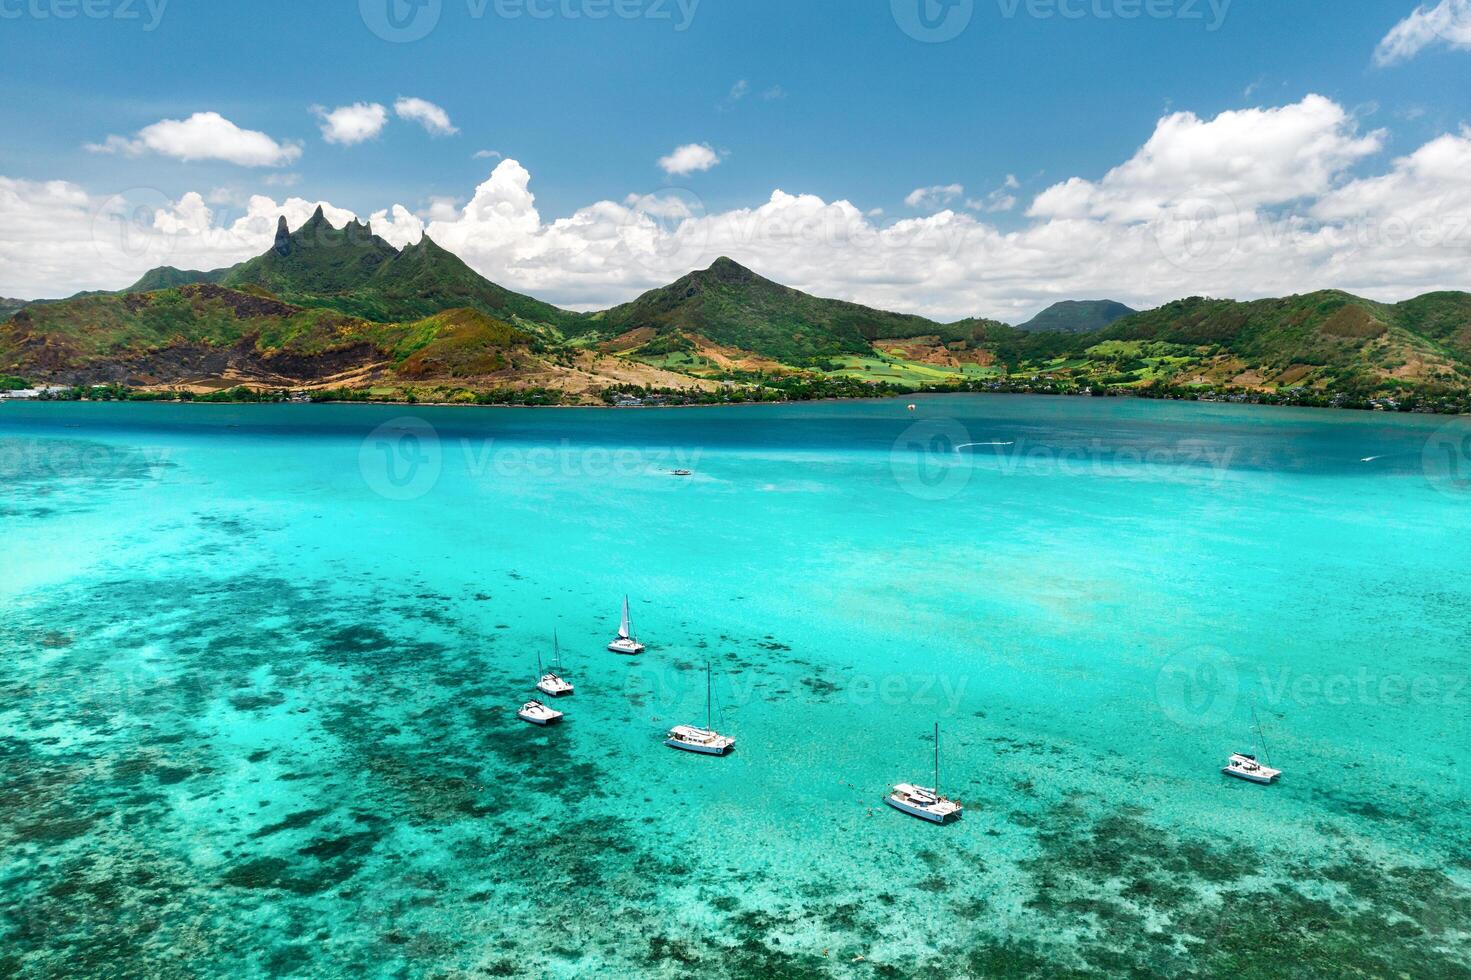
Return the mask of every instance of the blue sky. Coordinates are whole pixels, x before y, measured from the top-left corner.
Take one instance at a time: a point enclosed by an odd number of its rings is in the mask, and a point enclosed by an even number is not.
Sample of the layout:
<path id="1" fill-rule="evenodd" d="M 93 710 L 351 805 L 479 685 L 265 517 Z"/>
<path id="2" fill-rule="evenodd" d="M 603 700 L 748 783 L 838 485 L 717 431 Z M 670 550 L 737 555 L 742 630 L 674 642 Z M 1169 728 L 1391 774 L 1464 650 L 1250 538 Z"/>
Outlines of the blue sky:
<path id="1" fill-rule="evenodd" d="M 1333 179 L 1371 173 L 1467 121 L 1471 54 L 1448 43 L 1428 45 L 1391 65 L 1375 64 L 1376 45 L 1416 7 L 1400 0 L 1355 4 L 1310 0 L 1068 0 L 1084 16 L 1067 18 L 1044 0 L 974 0 L 968 24 L 952 41 L 928 44 L 905 34 L 894 8 L 931 0 L 617 0 L 638 17 L 588 17 L 609 0 L 442 0 L 436 27 L 416 42 L 385 42 L 367 24 L 389 0 L 323 2 L 167 0 L 88 0 L 96 16 L 58 17 L 78 0 L 0 0 L 6 98 L 0 105 L 0 175 L 20 181 L 68 181 L 97 196 L 148 187 L 171 199 L 190 191 L 214 195 L 217 211 L 256 193 L 324 201 L 366 215 L 396 203 L 424 215 L 435 197 L 463 204 L 498 162 L 475 152 L 497 150 L 530 171 L 538 212 L 548 221 L 600 201 L 687 187 L 711 213 L 760 205 L 776 190 L 851 202 L 881 226 L 926 210 L 904 203 L 916 187 L 964 185 L 951 206 L 982 201 L 1013 177 L 1018 207 L 988 212 L 987 224 L 1002 233 L 1028 226 L 1027 201 L 1071 176 L 1096 181 L 1137 152 L 1163 117 L 1182 110 L 1208 120 L 1223 112 L 1294 104 L 1314 93 L 1333 101 L 1362 129 L 1384 132 L 1377 152 L 1356 155 Z M 299 157 L 277 168 L 177 158 L 157 153 L 90 153 L 82 147 L 200 112 L 216 112 L 237 126 L 301 148 Z M 357 103 L 381 104 L 390 114 L 380 134 L 353 146 L 325 142 L 314 106 L 330 109 Z M 399 97 L 424 99 L 444 109 L 458 132 L 438 137 L 391 114 Z M 706 171 L 670 177 L 657 161 L 687 143 L 710 147 L 720 162 Z M 554 16 L 499 16 L 496 9 L 540 3 Z M 1121 17 L 1152 2 L 1163 16 Z"/>

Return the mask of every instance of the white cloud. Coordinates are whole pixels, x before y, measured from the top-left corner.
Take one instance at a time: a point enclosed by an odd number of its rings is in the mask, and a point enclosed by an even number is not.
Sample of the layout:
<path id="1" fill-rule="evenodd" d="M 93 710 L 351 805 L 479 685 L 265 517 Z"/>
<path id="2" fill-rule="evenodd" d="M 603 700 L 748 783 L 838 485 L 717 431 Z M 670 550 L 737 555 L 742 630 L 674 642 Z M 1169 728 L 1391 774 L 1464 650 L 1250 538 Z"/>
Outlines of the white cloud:
<path id="1" fill-rule="evenodd" d="M 453 125 L 447 112 L 438 105 L 419 98 L 401 97 L 394 103 L 394 112 L 402 119 L 419 123 L 433 136 L 445 136 L 457 134 L 459 130 Z"/>
<path id="2" fill-rule="evenodd" d="M 322 106 L 312 106 L 311 111 L 321 119 L 321 134 L 327 142 L 347 146 L 355 145 L 379 136 L 388 122 L 388 111 L 382 104 L 362 102 L 329 110 Z"/>
<path id="3" fill-rule="evenodd" d="M 1096 182 L 1075 178 L 1045 190 L 1033 203 L 1029 215 L 1044 218 L 1095 218 L 1114 221 L 1140 221 L 1154 219 L 1203 194 L 1232 201 L 1238 209 L 1277 204 L 1327 192 L 1333 178 L 1353 163 L 1382 149 L 1383 131 L 1360 135 L 1355 122 L 1342 107 L 1323 97 L 1312 94 L 1299 103 L 1278 108 L 1224 112 L 1207 121 L 1189 112 L 1175 113 L 1160 120 L 1152 137 L 1131 159 Z"/>
<path id="4" fill-rule="evenodd" d="M 905 198 L 906 205 L 912 208 L 926 210 L 937 210 L 947 206 L 965 193 L 965 187 L 960 184 L 951 184 L 917 188 Z"/>
<path id="5" fill-rule="evenodd" d="M 984 198 L 968 199 L 964 206 L 969 210 L 985 213 L 999 213 L 1011 211 L 1017 206 L 1018 198 L 1011 192 L 1020 188 L 1020 183 L 1015 176 L 1008 174 L 1001 187 L 990 192 Z"/>
<path id="6" fill-rule="evenodd" d="M 499 151 L 488 149 L 483 149 L 476 152 L 473 156 L 474 159 L 502 159 L 504 155 Z"/>
<path id="7" fill-rule="evenodd" d="M 298 185 L 301 180 L 301 174 L 293 172 L 270 174 L 265 177 L 263 182 L 266 186 L 277 187 L 293 187 Z"/>
<path id="8" fill-rule="evenodd" d="M 136 157 L 150 152 L 188 162 L 218 160 L 249 167 L 282 166 L 298 159 L 302 152 L 299 144 L 277 141 L 262 132 L 242 129 L 216 112 L 200 112 L 182 120 L 166 119 L 144 128 L 131 139 L 116 135 L 108 136 L 102 144 L 86 144 L 86 150 L 98 153 L 122 153 Z"/>
<path id="9" fill-rule="evenodd" d="M 1435 6 L 1422 5 L 1400 22 L 1382 39 L 1376 50 L 1374 58 L 1376 64 L 1382 67 L 1399 63 L 1413 58 L 1427 48 L 1440 44 L 1463 50 L 1471 49 L 1471 0 L 1440 0 Z"/>
<path id="10" fill-rule="evenodd" d="M 710 170 L 721 162 L 721 156 L 709 146 L 704 144 L 687 144 L 676 149 L 669 155 L 662 158 L 658 161 L 660 167 L 670 176 L 682 176 Z"/>
<path id="11" fill-rule="evenodd" d="M 695 196 L 672 190 L 592 203 L 565 217 L 545 220 L 536 207 L 530 173 L 515 160 L 503 160 L 463 205 L 432 199 L 422 215 L 398 204 L 371 215 L 375 232 L 402 247 L 426 232 L 498 284 L 567 306 L 590 310 L 622 302 L 726 254 L 771 278 L 811 292 L 943 319 L 982 314 L 1019 322 L 1056 299 L 1107 296 L 1140 308 L 1195 294 L 1252 298 L 1338 287 L 1380 300 L 1396 300 L 1436 289 L 1466 288 L 1471 260 L 1471 129 L 1441 136 L 1369 174 L 1356 176 L 1364 148 L 1347 115 L 1306 100 L 1296 106 L 1249 111 L 1260 125 L 1240 126 L 1239 113 L 1181 126 L 1167 121 L 1134 157 L 1106 176 L 1061 183 L 1038 196 L 1023 227 L 1003 232 L 979 214 L 947 211 L 892 222 L 852 204 L 778 190 L 755 206 L 708 214 Z M 8 292 L 31 298 L 123 285 L 157 264 L 210 269 L 269 248 L 279 212 L 296 225 L 308 218 L 316 202 L 251 197 L 243 214 L 215 214 L 200 195 L 125 201 L 94 198 L 67 182 L 37 183 L 0 178 L 0 279 Z M 1235 136 L 1229 150 L 1242 166 L 1198 164 L 1209 177 L 1230 176 L 1241 204 L 1218 213 L 1209 196 L 1183 189 L 1181 174 L 1223 121 Z M 352 215 L 329 206 L 327 213 L 339 226 Z M 1300 123 L 1290 139 L 1282 125 L 1291 118 Z"/>

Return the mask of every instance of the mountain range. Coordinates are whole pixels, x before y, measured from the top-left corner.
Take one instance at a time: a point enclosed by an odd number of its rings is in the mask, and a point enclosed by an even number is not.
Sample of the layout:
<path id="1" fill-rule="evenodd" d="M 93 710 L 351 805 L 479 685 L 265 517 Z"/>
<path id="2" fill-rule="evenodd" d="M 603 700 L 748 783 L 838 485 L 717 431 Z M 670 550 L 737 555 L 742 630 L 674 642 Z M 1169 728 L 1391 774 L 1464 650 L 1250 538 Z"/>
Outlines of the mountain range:
<path id="1" fill-rule="evenodd" d="M 491 389 L 545 389 L 568 401 L 593 401 L 611 388 L 757 388 L 795 379 L 846 385 L 849 391 L 880 383 L 906 388 L 1005 385 L 1020 380 L 1077 387 L 1232 389 L 1251 392 L 1305 391 L 1354 395 L 1466 392 L 1471 386 L 1471 294 L 1447 291 L 1389 305 L 1334 291 L 1247 302 L 1194 297 L 1142 312 L 1108 301 L 1058 303 L 1019 328 L 979 317 L 948 323 L 813 296 L 763 277 L 727 258 L 610 310 L 587 314 L 568 311 L 493 284 L 429 238 L 399 250 L 358 221 L 336 229 L 320 210 L 293 232 L 282 218 L 270 249 L 231 268 L 203 271 L 158 267 L 124 290 L 32 304 L 0 299 L 0 373 L 44 384 L 118 383 L 140 388 L 206 391 L 242 385 L 274 388 L 357 389 L 377 397 L 466 398 Z"/>

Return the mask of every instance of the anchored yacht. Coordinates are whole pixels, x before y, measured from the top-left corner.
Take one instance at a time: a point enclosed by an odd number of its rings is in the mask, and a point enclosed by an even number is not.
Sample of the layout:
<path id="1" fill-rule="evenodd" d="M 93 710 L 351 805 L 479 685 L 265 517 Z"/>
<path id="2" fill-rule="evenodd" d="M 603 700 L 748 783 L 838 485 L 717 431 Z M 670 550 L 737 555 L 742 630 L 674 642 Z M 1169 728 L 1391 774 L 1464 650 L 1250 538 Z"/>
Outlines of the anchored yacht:
<path id="1" fill-rule="evenodd" d="M 699 728 L 692 726 L 678 726 L 670 730 L 664 744 L 669 747 L 693 753 L 717 756 L 725 756 L 734 749 L 736 738 L 720 734 L 713 730 L 713 694 L 710 667 L 707 663 L 707 724 L 705 728 Z"/>
<path id="2" fill-rule="evenodd" d="M 518 717 L 529 723 L 540 726 L 547 726 L 561 722 L 565 716 L 563 712 L 552 709 L 540 701 L 533 700 L 526 703 L 518 712 Z"/>
<path id="3" fill-rule="evenodd" d="M 963 804 L 940 795 L 939 784 L 940 732 L 938 722 L 935 727 L 934 788 L 926 788 L 907 783 L 897 784 L 883 802 L 897 810 L 936 824 L 946 824 L 960 819 L 963 814 Z"/>
<path id="4" fill-rule="evenodd" d="M 621 624 L 617 638 L 609 644 L 608 649 L 612 652 L 623 655 L 633 656 L 641 654 L 647 649 L 638 640 L 632 623 L 628 599 L 626 595 L 623 603 Z"/>
<path id="5" fill-rule="evenodd" d="M 1228 765 L 1221 770 L 1223 774 L 1246 781 L 1263 785 L 1273 784 L 1282 774 L 1282 770 L 1271 768 L 1267 763 L 1267 749 L 1259 720 L 1253 705 L 1251 710 L 1256 743 L 1256 749 L 1251 753 L 1241 753 L 1233 754 L 1228 761 Z"/>
<path id="6" fill-rule="evenodd" d="M 559 642 L 554 632 L 554 663 L 553 668 L 549 673 L 543 669 L 540 653 L 538 653 L 538 671 L 540 678 L 536 686 L 538 690 L 550 697 L 555 698 L 573 695 L 575 689 L 573 685 L 562 677 Z"/>

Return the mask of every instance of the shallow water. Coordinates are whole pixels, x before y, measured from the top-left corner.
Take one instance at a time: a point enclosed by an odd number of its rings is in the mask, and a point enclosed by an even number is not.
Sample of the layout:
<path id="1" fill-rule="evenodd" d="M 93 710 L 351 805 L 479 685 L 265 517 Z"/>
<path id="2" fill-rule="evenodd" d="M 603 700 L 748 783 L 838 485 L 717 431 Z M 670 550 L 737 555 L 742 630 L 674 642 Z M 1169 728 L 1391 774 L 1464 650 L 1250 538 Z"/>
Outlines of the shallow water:
<path id="1" fill-rule="evenodd" d="M 953 396 L 903 403 L 843 403 L 658 412 L 323 406 L 0 405 L 0 609 L 0 973 L 131 976 L 542 976 L 1281 975 L 1471 976 L 1471 617 L 1471 420 L 1107 400 Z M 895 780 L 930 781 L 935 722 L 944 726 L 941 787 L 967 803 L 963 822 L 936 829 L 878 803 Z M 556 629 L 576 692 L 560 730 L 532 730 L 515 719 Z M 713 664 L 720 726 L 741 740 L 731 758 L 684 757 L 659 744 L 669 725 L 705 721 L 704 664 Z M 1285 780 L 1270 789 L 1229 782 L 1218 773 L 1229 752 L 1251 747 L 1253 708 Z M 604 652 L 625 591 L 649 653 L 636 662 Z"/>

